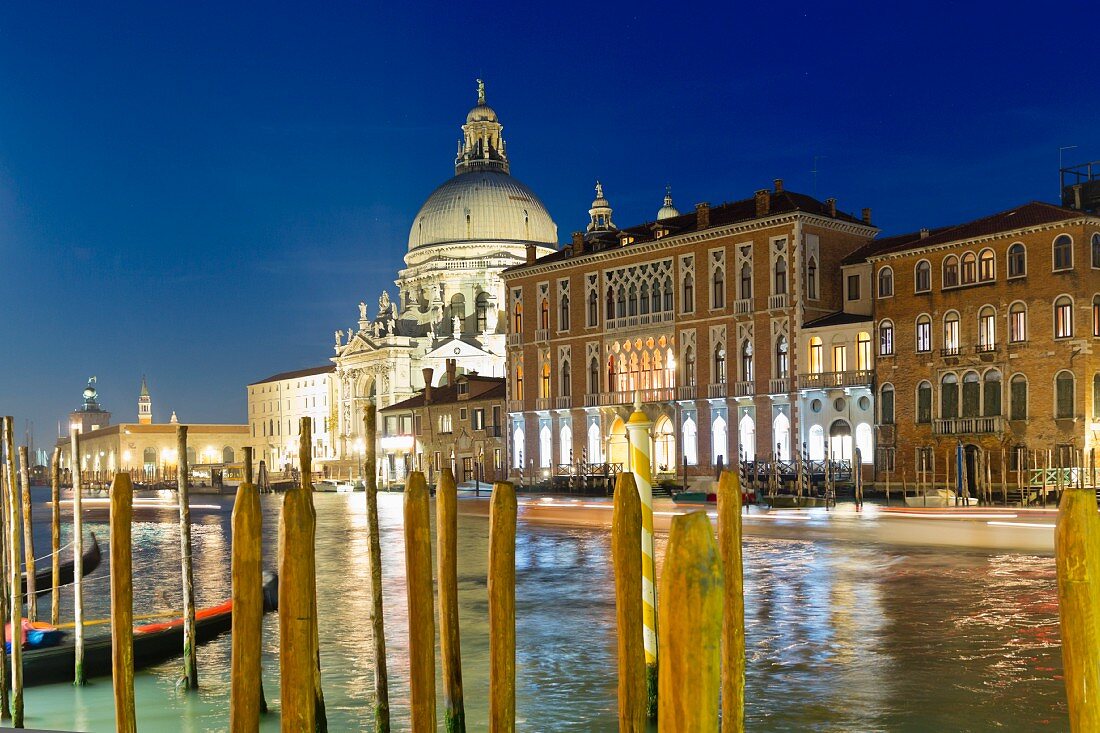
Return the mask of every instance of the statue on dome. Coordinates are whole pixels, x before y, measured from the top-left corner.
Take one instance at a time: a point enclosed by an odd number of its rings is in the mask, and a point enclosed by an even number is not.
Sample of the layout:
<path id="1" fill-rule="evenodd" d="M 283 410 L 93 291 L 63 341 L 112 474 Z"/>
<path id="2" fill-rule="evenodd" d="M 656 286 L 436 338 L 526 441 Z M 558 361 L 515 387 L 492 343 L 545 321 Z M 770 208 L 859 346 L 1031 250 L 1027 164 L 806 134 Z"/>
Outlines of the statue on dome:
<path id="1" fill-rule="evenodd" d="M 376 339 L 381 337 L 383 327 L 381 322 L 376 321 L 372 324 L 371 329 L 373 334 Z"/>
<path id="2" fill-rule="evenodd" d="M 387 291 L 383 290 L 378 301 L 380 314 L 383 314 L 390 310 L 390 304 L 391 306 L 390 298 Z"/>
<path id="3" fill-rule="evenodd" d="M 342 333 L 339 329 L 334 332 L 335 340 L 335 345 L 338 349 L 342 344 Z"/>
<path id="4" fill-rule="evenodd" d="M 479 105 L 483 105 L 486 103 L 485 88 L 484 83 L 482 79 L 477 79 L 478 103 Z"/>
<path id="5" fill-rule="evenodd" d="M 367 319 L 367 308 L 366 303 L 361 301 L 358 305 L 359 311 L 359 318 L 361 321 Z"/>

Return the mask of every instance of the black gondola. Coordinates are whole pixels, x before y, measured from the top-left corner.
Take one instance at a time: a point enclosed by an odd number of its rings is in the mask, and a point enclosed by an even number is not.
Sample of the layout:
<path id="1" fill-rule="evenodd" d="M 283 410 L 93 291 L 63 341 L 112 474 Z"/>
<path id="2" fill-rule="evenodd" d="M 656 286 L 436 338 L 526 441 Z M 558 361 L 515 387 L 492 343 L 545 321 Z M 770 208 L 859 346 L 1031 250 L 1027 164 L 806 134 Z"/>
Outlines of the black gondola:
<path id="1" fill-rule="evenodd" d="M 133 642 L 134 669 L 142 669 L 181 655 L 183 650 L 183 629 L 182 618 L 171 621 L 135 627 Z M 23 649 L 23 679 L 26 686 L 65 682 L 72 682 L 75 662 L 74 644 L 70 634 L 60 645 L 39 649 Z M 196 642 L 202 645 L 229 631 L 231 627 L 231 601 L 196 613 Z M 109 634 L 85 639 L 84 668 L 86 677 L 110 676 L 112 672 L 112 641 Z M 275 574 L 265 574 L 264 593 L 264 613 L 277 610 L 278 592 L 278 580 Z"/>
<path id="2" fill-rule="evenodd" d="M 88 576 L 100 565 L 102 557 L 100 548 L 95 534 L 91 532 L 92 547 L 83 552 L 83 575 Z M 52 582 L 52 567 L 35 571 L 35 583 L 36 597 L 42 596 L 51 592 Z M 75 558 L 60 563 L 59 570 L 59 586 L 65 586 L 71 584 L 74 579 L 74 570 Z M 26 574 L 22 578 L 22 591 L 25 596 L 27 590 L 26 583 Z"/>

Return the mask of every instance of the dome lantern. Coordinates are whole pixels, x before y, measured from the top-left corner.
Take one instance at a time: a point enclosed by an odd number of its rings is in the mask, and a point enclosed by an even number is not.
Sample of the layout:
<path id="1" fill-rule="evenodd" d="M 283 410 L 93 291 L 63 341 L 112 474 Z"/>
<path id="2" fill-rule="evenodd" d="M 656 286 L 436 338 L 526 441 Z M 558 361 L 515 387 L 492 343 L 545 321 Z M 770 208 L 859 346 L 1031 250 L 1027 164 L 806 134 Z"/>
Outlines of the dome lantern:
<path id="1" fill-rule="evenodd" d="M 658 221 L 675 217 L 680 215 L 680 213 L 673 205 L 673 201 L 671 195 L 671 186 L 666 186 L 666 194 L 664 198 L 663 206 L 659 210 L 656 217 Z"/>
<path id="2" fill-rule="evenodd" d="M 456 175 L 467 172 L 488 170 L 508 173 L 510 169 L 502 136 L 503 127 L 499 122 L 496 112 L 486 104 L 484 82 L 478 78 L 478 104 L 468 113 L 466 123 L 462 128 L 464 137 L 460 142 L 455 164 Z"/>
<path id="3" fill-rule="evenodd" d="M 618 229 L 611 220 L 612 210 L 608 200 L 604 196 L 602 184 L 597 179 L 595 187 L 596 198 L 593 202 L 589 211 L 590 217 L 590 222 L 587 228 L 587 232 L 600 231 L 612 231 Z"/>

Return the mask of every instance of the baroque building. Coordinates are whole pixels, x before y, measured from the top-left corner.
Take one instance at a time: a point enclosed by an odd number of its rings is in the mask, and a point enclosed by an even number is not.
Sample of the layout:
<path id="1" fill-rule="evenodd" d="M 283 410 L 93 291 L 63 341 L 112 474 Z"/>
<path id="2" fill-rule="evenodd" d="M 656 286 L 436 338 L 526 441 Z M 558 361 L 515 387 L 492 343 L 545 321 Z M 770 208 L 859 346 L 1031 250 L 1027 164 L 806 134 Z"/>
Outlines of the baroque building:
<path id="1" fill-rule="evenodd" d="M 424 369 L 431 369 L 438 383 L 447 373 L 447 359 L 455 361 L 457 373 L 476 372 L 484 376 L 505 376 L 506 320 L 500 316 L 506 300 L 501 272 L 529 258 L 550 254 L 557 244 L 557 228 L 545 207 L 532 190 L 511 175 L 511 164 L 498 115 L 486 102 L 484 85 L 479 79 L 477 103 L 466 116 L 454 163 L 454 175 L 432 192 L 412 221 L 403 268 L 395 279 L 397 298 L 383 291 L 374 316 L 369 315 L 367 302 L 361 302 L 355 327 L 335 332 L 333 443 L 337 461 L 354 461 L 356 444 L 362 439 L 364 412 L 373 401 L 375 409 L 406 400 L 425 387 Z"/>

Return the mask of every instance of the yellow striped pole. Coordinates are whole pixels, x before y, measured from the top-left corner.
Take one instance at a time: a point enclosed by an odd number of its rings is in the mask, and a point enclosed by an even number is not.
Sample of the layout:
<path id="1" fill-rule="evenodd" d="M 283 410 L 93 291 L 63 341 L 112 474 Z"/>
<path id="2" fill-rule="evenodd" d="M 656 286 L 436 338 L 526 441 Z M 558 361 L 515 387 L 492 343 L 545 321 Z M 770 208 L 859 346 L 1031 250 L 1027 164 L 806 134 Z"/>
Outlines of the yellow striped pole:
<path id="1" fill-rule="evenodd" d="M 652 423 L 642 410 L 638 400 L 626 426 L 629 435 L 631 467 L 642 504 L 642 548 L 643 638 L 647 669 L 648 711 L 650 718 L 656 718 L 658 679 L 657 671 L 658 657 L 656 578 L 653 544 L 653 515 L 650 446 Z"/>

